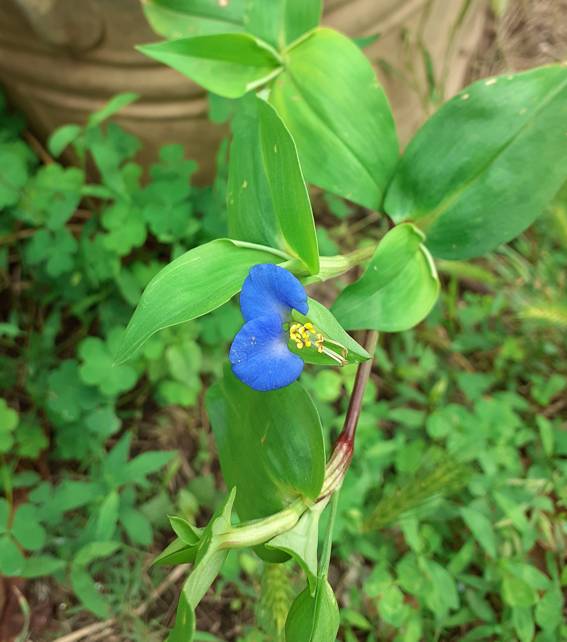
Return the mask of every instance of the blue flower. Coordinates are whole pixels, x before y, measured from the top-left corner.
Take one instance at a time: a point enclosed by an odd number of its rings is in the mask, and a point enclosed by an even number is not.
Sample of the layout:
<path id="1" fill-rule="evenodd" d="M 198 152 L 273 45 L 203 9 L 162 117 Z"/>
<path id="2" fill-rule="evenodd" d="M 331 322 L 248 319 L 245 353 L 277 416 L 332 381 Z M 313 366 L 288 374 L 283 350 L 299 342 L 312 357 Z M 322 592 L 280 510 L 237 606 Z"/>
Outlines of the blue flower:
<path id="1" fill-rule="evenodd" d="M 291 318 L 292 308 L 305 315 L 308 313 L 307 295 L 304 288 L 297 278 L 285 269 L 272 264 L 262 264 L 252 267 L 243 285 L 240 297 L 240 306 L 245 323 L 235 337 L 230 350 L 229 357 L 234 374 L 243 382 L 258 391 L 269 391 L 289 385 L 299 377 L 304 367 L 304 360 L 289 350 L 288 343 L 291 339 L 299 349 L 313 347 L 323 352 L 323 336 L 317 332 L 311 323 L 302 324 L 293 322 Z"/>

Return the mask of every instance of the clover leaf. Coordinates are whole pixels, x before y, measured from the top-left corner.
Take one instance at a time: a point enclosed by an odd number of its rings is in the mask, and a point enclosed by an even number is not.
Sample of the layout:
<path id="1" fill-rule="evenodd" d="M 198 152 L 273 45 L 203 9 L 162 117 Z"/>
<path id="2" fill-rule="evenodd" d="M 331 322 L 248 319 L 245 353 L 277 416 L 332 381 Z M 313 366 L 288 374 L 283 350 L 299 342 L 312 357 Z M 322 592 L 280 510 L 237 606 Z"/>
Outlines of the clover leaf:
<path id="1" fill-rule="evenodd" d="M 42 428 L 37 421 L 32 418 L 24 418 L 18 428 L 17 433 L 17 447 L 16 451 L 19 456 L 33 459 L 38 457 L 41 452 L 49 446 L 49 441 Z"/>
<path id="2" fill-rule="evenodd" d="M 46 225 L 49 229 L 54 230 L 61 228 L 74 213 L 81 199 L 81 189 L 84 183 L 84 172 L 80 169 L 73 167 L 66 169 L 56 163 L 52 163 L 39 169 L 35 176 L 27 184 L 18 209 L 23 219 L 34 225 Z"/>
<path id="3" fill-rule="evenodd" d="M 27 262 L 32 266 L 45 263 L 47 272 L 50 276 L 55 278 L 71 271 L 74 266 L 74 256 L 77 250 L 78 244 L 74 237 L 65 227 L 54 231 L 43 228 L 35 233 L 28 244 L 26 250 L 26 254 Z"/>
<path id="4" fill-rule="evenodd" d="M 83 362 L 80 368 L 80 377 L 87 384 L 96 386 L 104 395 L 112 397 L 131 389 L 136 383 L 138 376 L 135 370 L 130 365 L 115 365 L 113 353 L 109 344 L 116 343 L 109 334 L 109 342 L 105 343 L 101 338 L 89 337 L 81 342 L 79 349 L 79 354 Z M 116 335 L 116 331 L 110 334 Z"/>
<path id="5" fill-rule="evenodd" d="M 121 256 L 127 255 L 133 248 L 142 246 L 146 238 L 146 226 L 141 213 L 138 208 L 125 201 L 119 201 L 106 209 L 102 216 L 102 223 L 108 233 L 104 238 L 104 244 L 107 249 L 112 251 Z"/>
<path id="6" fill-rule="evenodd" d="M 0 398 L 0 453 L 8 452 L 14 443 L 13 433 L 19 421 L 18 413 L 7 405 L 7 403 L 4 399 Z"/>
<path id="7" fill-rule="evenodd" d="M 20 199 L 22 189 L 28 180 L 29 174 L 29 166 L 33 156 L 30 152 L 29 148 L 21 141 L 0 143 L 0 209 L 7 207 L 16 205 Z"/>
<path id="8" fill-rule="evenodd" d="M 85 385 L 79 375 L 79 363 L 74 360 L 67 360 L 62 362 L 56 370 L 52 371 L 48 378 L 47 408 L 64 422 L 73 422 L 78 420 L 84 411 L 93 409 L 100 401 L 101 397 L 97 389 Z"/>

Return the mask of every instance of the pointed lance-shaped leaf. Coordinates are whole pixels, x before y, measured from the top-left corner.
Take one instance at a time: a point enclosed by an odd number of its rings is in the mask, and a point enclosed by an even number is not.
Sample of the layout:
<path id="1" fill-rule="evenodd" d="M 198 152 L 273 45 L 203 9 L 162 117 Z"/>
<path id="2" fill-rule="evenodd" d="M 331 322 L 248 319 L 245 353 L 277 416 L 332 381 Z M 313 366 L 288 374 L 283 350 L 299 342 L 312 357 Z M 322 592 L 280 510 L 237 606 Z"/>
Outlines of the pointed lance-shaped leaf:
<path id="1" fill-rule="evenodd" d="M 278 263 L 285 259 L 281 252 L 228 239 L 218 239 L 188 251 L 164 267 L 148 284 L 128 325 L 121 347 L 115 357 L 119 363 L 128 359 L 156 332 L 164 328 L 179 324 L 201 316 L 219 307 L 240 291 L 245 278 L 252 266 L 261 263 Z"/>
<path id="2" fill-rule="evenodd" d="M 442 106 L 421 128 L 410 143 L 396 171 L 386 196 L 385 209 L 395 222 L 411 221 L 427 234 L 426 244 L 434 256 L 449 259 L 463 259 L 481 255 L 512 239 L 529 226 L 558 191 L 567 176 L 567 156 L 565 149 L 567 138 L 567 65 L 551 65 L 522 73 L 491 78 L 474 83 Z"/>
<path id="3" fill-rule="evenodd" d="M 171 67 L 201 85 L 206 89 L 226 98 L 237 98 L 254 89 L 259 87 L 278 75 L 282 70 L 281 61 L 276 51 L 267 44 L 252 36 L 244 33 L 228 33 L 173 40 L 139 46 L 138 50 L 150 57 Z"/>
<path id="4" fill-rule="evenodd" d="M 386 188 L 398 159 L 398 145 L 394 122 L 387 99 L 368 60 L 361 51 L 349 38 L 327 28 L 319 28 L 303 39 L 299 39 L 285 54 L 285 70 L 275 81 L 269 98 L 293 136 L 298 148 L 300 161 L 307 181 L 369 208 L 378 209 L 381 205 Z"/>

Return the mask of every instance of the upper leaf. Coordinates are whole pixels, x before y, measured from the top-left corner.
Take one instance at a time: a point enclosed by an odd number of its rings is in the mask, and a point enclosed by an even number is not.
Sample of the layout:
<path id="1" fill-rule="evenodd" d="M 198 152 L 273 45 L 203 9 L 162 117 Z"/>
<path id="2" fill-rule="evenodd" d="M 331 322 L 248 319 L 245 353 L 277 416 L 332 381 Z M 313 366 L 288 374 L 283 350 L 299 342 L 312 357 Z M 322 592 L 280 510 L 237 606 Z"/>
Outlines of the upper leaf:
<path id="1" fill-rule="evenodd" d="M 242 114 L 235 125 L 235 136 L 231 147 L 229 183 L 227 197 L 230 231 L 234 236 L 245 240 L 276 245 L 300 259 L 311 274 L 319 271 L 319 254 L 312 209 L 292 137 L 274 109 L 262 99 L 252 98 L 243 103 Z"/>
<path id="2" fill-rule="evenodd" d="M 317 30 L 286 52 L 285 70 L 274 83 L 270 98 L 297 143 L 301 165 L 308 181 L 369 208 L 378 209 L 398 158 L 398 146 L 394 123 L 388 102 L 369 62 L 357 46 L 348 38 L 332 30 L 324 28 Z"/>
<path id="3" fill-rule="evenodd" d="M 246 29 L 277 48 L 284 49 L 286 44 L 290 44 L 306 32 L 318 26 L 322 10 L 322 0 L 275 0 L 268 2 L 264 0 L 248 0 L 246 20 Z"/>
<path id="4" fill-rule="evenodd" d="M 206 89 L 227 98 L 237 98 L 263 84 L 278 74 L 281 69 L 281 64 L 276 52 L 260 40 L 244 33 L 228 33 L 167 41 L 138 47 L 141 52 L 169 66 L 195 81 Z"/>
<path id="5" fill-rule="evenodd" d="M 501 243 L 509 241 L 529 226 L 559 189 L 567 175 L 567 157 L 565 151 L 567 84 L 567 67 L 556 65 L 521 73 L 476 82 L 449 101 L 421 128 L 409 145 L 398 167 L 387 194 L 384 208 L 396 222 L 411 220 L 427 233 L 427 246 L 435 256 L 451 259 L 464 259 L 484 254 Z"/>
<path id="6" fill-rule="evenodd" d="M 116 361 L 121 362 L 127 359 L 152 335 L 159 330 L 199 317 L 219 307 L 240 291 L 243 282 L 250 268 L 258 263 L 276 263 L 282 260 L 280 256 L 269 252 L 269 248 L 264 249 L 248 247 L 227 239 L 219 239 L 193 249 L 174 260 L 160 271 L 147 286 L 127 328 L 123 342 L 116 356 Z"/>
<path id="7" fill-rule="evenodd" d="M 246 0 L 234 0 L 222 3 L 217 0 L 142 0 L 145 15 L 153 29 L 159 34 L 169 38 L 176 38 L 244 31 L 244 17 Z"/>

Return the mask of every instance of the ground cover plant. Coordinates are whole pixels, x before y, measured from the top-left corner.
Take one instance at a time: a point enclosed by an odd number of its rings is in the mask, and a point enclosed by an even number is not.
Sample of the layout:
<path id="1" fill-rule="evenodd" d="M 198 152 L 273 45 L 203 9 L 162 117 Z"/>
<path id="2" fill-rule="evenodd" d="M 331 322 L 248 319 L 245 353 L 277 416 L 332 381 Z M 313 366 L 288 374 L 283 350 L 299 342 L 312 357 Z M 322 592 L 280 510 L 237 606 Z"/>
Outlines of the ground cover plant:
<path id="1" fill-rule="evenodd" d="M 21 611 L 22 640 L 40 618 L 42 599 L 31 587 L 48 586 L 64 595 L 70 611 L 56 614 L 62 626 L 79 627 L 84 610 L 105 621 L 84 635 L 108 636 L 109 626 L 123 639 L 192 639 L 286 640 L 561 639 L 565 548 L 565 328 L 566 200 L 558 191 L 567 174 L 563 150 L 566 68 L 559 65 L 481 82 L 466 89 L 432 117 L 399 162 L 394 127 L 385 98 L 362 52 L 340 33 L 316 29 L 317 6 L 310 12 L 272 16 L 261 5 L 246 23 L 252 35 L 207 35 L 145 48 L 234 104 L 214 99 L 233 112 L 231 141 L 219 151 L 219 176 L 210 188 L 194 188 L 189 181 L 195 167 L 178 146 L 165 146 L 145 181 L 134 157 L 140 142 L 107 120 L 136 96 L 120 95 L 82 126 L 74 125 L 55 131 L 41 157 L 22 139 L 23 123 L 3 107 L 0 200 L 3 210 L 0 236 L 3 283 L 1 442 L 4 499 L 0 502 L 0 567 L 9 578 L 51 577 L 48 584 L 9 580 L 4 612 Z M 159 33 L 178 32 L 181 16 L 192 29 L 211 27 L 189 12 L 170 15 L 181 4 L 162 0 L 147 4 L 148 15 Z M 318 229 L 304 179 L 327 190 Z M 500 247 L 544 211 L 537 225 L 509 247 Z M 78 162 L 70 168 L 57 160 L 69 146 Z M 171 589 L 184 576 L 175 617 Z M 358 344 L 348 331 L 371 330 Z M 335 74 L 314 74 L 327 60 Z M 357 282 L 353 267 L 369 265 Z M 168 546 L 148 568 L 160 543 Z M 163 565 L 184 564 L 166 576 Z M 176 540 L 165 530 L 168 513 Z M 487 253 L 480 263 L 461 260 Z"/>

